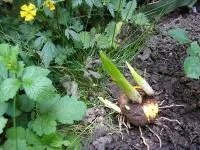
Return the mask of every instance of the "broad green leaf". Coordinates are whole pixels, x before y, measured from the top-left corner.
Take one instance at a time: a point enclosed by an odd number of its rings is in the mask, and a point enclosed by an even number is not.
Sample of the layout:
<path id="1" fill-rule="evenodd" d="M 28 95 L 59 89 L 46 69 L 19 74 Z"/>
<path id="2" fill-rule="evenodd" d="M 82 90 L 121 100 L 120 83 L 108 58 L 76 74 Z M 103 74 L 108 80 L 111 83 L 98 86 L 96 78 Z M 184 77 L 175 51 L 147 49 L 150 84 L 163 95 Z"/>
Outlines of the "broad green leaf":
<path id="1" fill-rule="evenodd" d="M 108 2 L 107 7 L 112 17 L 114 18 L 115 15 L 114 10 L 114 5 L 110 3 L 109 4 Z"/>
<path id="2" fill-rule="evenodd" d="M 45 69 L 41 67 L 35 66 L 28 66 L 30 67 L 26 67 L 23 73 L 23 77 L 22 78 L 23 80 L 27 79 L 31 79 L 29 78 L 33 79 L 38 76 L 42 76 L 40 77 L 45 76 L 46 76 L 51 72 L 47 69 Z"/>
<path id="3" fill-rule="evenodd" d="M 79 41 L 79 34 L 76 32 L 72 30 L 68 30 L 64 32 L 69 32 L 69 34 L 72 38 L 72 39 L 77 41 L 78 39 Z"/>
<path id="4" fill-rule="evenodd" d="M 16 127 L 16 130 L 13 126 L 12 128 L 9 128 L 6 133 L 7 140 L 8 139 L 16 140 L 15 139 L 15 131 L 17 134 L 17 138 L 23 140 L 27 139 L 26 138 L 26 132 L 24 128 L 20 127 Z"/>
<path id="5" fill-rule="evenodd" d="M 21 83 L 18 79 L 14 78 L 9 78 L 7 79 L 6 79 L 1 83 L 0 88 L 0 96 L 1 94 L 0 99 L 1 103 L 2 101 L 6 101 L 14 97 L 16 94 L 21 85 Z"/>
<path id="6" fill-rule="evenodd" d="M 82 0 L 72 0 L 72 7 L 74 8 L 82 4 Z"/>
<path id="7" fill-rule="evenodd" d="M 200 57 L 196 56 L 190 56 L 186 58 L 184 62 L 184 70 L 187 76 L 191 78 L 198 79 L 199 79 L 200 75 Z"/>
<path id="8" fill-rule="evenodd" d="M 42 49 L 41 56 L 42 57 L 42 61 L 45 67 L 48 68 L 50 63 L 56 55 L 56 48 L 54 44 L 50 41 L 49 41 L 47 42 L 46 42 Z"/>
<path id="9" fill-rule="evenodd" d="M 0 85 L 1 83 L 1 82 L 7 78 L 8 78 L 8 71 L 6 67 L 3 63 L 0 63 Z"/>
<path id="10" fill-rule="evenodd" d="M 39 137 L 40 136 L 35 135 L 33 132 L 28 129 L 25 130 L 24 128 L 20 127 L 16 127 L 16 131 L 14 127 L 11 128 L 9 128 L 6 133 L 7 140 L 8 139 L 15 140 L 15 130 L 17 133 L 17 138 L 21 140 L 26 140 L 27 143 L 33 145 L 41 145 L 41 141 Z"/>
<path id="11" fill-rule="evenodd" d="M 47 42 L 48 39 L 47 38 L 43 33 L 39 33 L 37 34 L 38 36 L 35 40 L 33 44 L 36 49 L 39 50 L 41 49 L 43 45 Z"/>
<path id="12" fill-rule="evenodd" d="M 22 150 L 28 150 L 27 145 L 25 140 L 17 139 L 17 143 L 16 144 L 16 140 L 9 139 L 4 143 L 3 150 L 17 150 L 15 149 Z"/>
<path id="13" fill-rule="evenodd" d="M 187 35 L 184 29 L 178 28 L 174 28 L 176 29 L 172 29 L 168 31 L 168 34 L 173 38 L 179 42 L 181 44 L 186 44 L 191 42 L 191 41 Z"/>
<path id="14" fill-rule="evenodd" d="M 93 5 L 93 0 L 85 0 L 85 1 L 91 8 Z"/>
<path id="15" fill-rule="evenodd" d="M 0 62 L 4 63 L 4 64 L 7 68 L 8 69 L 12 71 L 15 71 L 17 67 L 17 59 L 19 52 L 19 47 L 17 46 L 11 46 L 7 44 L 0 44 Z"/>
<path id="16" fill-rule="evenodd" d="M 132 19 L 135 24 L 138 25 L 142 26 L 146 26 L 150 25 L 149 21 L 145 15 L 144 13 L 139 13 L 134 15 L 133 15 Z"/>
<path id="17" fill-rule="evenodd" d="M 5 102 L 1 102 L 0 105 L 0 116 L 2 116 L 5 112 L 6 114 L 6 112 L 8 108 L 8 104 Z"/>
<path id="18" fill-rule="evenodd" d="M 72 124 L 74 121 L 78 121 L 82 119 L 85 114 L 86 110 L 86 105 L 81 101 L 79 101 L 75 98 L 67 96 L 63 96 L 59 101 L 58 100 L 54 107 L 54 115 L 59 122 L 62 123 Z"/>
<path id="19" fill-rule="evenodd" d="M 27 95 L 23 94 L 24 95 L 20 95 L 18 98 L 17 105 L 19 109 L 25 112 L 30 112 L 34 107 L 34 103 L 35 105 L 34 101 L 28 98 Z"/>
<path id="20" fill-rule="evenodd" d="M 132 16 L 137 6 L 137 4 L 136 0 L 131 0 L 133 1 L 129 1 L 126 5 L 125 8 L 121 11 L 121 15 L 123 20 L 127 21 L 132 18 Z"/>
<path id="21" fill-rule="evenodd" d="M 23 86 L 28 97 L 34 100 L 35 101 L 40 101 L 52 98 L 55 94 L 55 89 L 52 85 L 52 81 L 46 77 L 42 77 L 38 76 L 40 77 L 35 77 L 35 79 L 24 79 L 23 82 Z"/>
<path id="22" fill-rule="evenodd" d="M 100 54 L 101 60 L 103 64 L 104 69 L 106 70 L 111 77 L 114 82 L 118 85 L 129 98 L 130 99 L 135 102 L 141 103 L 142 102 L 142 98 L 135 88 L 130 84 L 119 70 L 105 54 L 101 51 L 100 50 Z"/>
<path id="23" fill-rule="evenodd" d="M 29 125 L 36 134 L 40 136 L 45 135 L 52 133 L 56 131 L 56 128 L 57 124 L 55 120 L 52 116 L 48 115 L 41 115 L 39 116 L 35 119 L 36 120 L 31 121 Z"/>
<path id="24" fill-rule="evenodd" d="M 47 76 L 49 72 L 47 69 L 42 69 L 44 68 L 33 66 L 31 66 L 26 68 L 25 69 L 22 76 L 22 80 L 23 86 L 28 97 L 34 100 L 35 101 L 40 101 L 54 97 L 55 93 L 55 89 L 52 84 L 51 80 L 44 76 Z"/>
<path id="25" fill-rule="evenodd" d="M 3 133 L 3 130 L 6 125 L 7 121 L 8 120 L 3 117 L 0 117 L 0 134 Z"/>
<path id="26" fill-rule="evenodd" d="M 110 0 L 110 2 L 114 7 L 117 12 L 119 10 L 120 12 L 123 7 L 125 7 L 126 1 L 126 0 Z"/>
<path id="27" fill-rule="evenodd" d="M 79 38 L 83 45 L 83 49 L 86 49 L 90 47 L 91 45 L 90 46 L 91 39 L 90 34 L 87 32 L 84 31 L 79 34 Z"/>
<path id="28" fill-rule="evenodd" d="M 100 49 L 105 49 L 110 47 L 111 40 L 112 39 L 107 36 L 102 34 L 98 34 L 96 35 L 97 39 L 96 41 L 97 43 L 97 47 Z"/>
<path id="29" fill-rule="evenodd" d="M 52 133 L 48 135 L 44 135 L 42 138 L 42 141 L 43 145 L 44 145 L 56 148 L 62 148 L 60 147 L 64 144 L 63 141 L 64 143 L 63 137 L 60 133 L 56 132 L 54 133 Z"/>
<path id="30" fill-rule="evenodd" d="M 102 7 L 103 6 L 101 0 L 93 0 L 93 4 L 97 7 Z"/>
<path id="31" fill-rule="evenodd" d="M 194 43 L 193 41 L 188 49 L 188 54 L 191 56 L 199 56 L 200 59 L 200 47 L 196 41 Z"/>
<path id="32" fill-rule="evenodd" d="M 12 117 L 14 117 L 13 104 L 13 100 L 12 102 L 8 102 L 8 108 L 6 114 Z M 15 117 L 19 116 L 20 114 L 21 116 L 22 111 L 17 108 L 19 107 L 16 107 L 15 110 Z"/>

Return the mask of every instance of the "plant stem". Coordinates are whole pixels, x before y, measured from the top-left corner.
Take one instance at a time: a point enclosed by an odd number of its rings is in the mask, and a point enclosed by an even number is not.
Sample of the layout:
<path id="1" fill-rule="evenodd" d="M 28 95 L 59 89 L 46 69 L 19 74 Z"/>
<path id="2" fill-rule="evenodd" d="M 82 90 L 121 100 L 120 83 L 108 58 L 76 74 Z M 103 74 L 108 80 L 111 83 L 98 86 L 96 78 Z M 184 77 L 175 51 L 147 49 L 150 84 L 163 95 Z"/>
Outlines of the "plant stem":
<path id="1" fill-rule="evenodd" d="M 13 122 L 14 130 L 15 134 L 14 132 L 15 140 L 15 145 L 16 145 L 15 149 L 18 150 L 18 145 L 17 136 L 16 123 L 16 103 L 17 95 L 16 95 L 13 100 Z"/>

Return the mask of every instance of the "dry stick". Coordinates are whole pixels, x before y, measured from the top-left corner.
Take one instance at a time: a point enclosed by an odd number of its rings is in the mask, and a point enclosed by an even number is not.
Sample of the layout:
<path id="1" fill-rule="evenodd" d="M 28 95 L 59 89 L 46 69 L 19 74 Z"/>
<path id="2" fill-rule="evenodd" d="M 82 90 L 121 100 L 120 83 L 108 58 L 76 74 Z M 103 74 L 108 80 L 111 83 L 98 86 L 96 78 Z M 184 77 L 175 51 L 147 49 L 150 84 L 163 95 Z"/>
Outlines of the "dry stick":
<path id="1" fill-rule="evenodd" d="M 144 138 L 140 125 L 139 128 L 140 132 L 140 136 L 142 139 L 144 144 L 146 145 L 147 149 L 148 150 L 149 150 L 149 146 L 148 143 L 147 143 L 145 138 Z"/>
<path id="2" fill-rule="evenodd" d="M 160 117 L 156 120 L 164 119 L 162 120 L 167 120 L 171 122 L 177 122 L 180 126 L 181 124 L 181 122 L 175 119 L 170 119 L 166 117 Z"/>
<path id="3" fill-rule="evenodd" d="M 162 141 L 159 135 L 152 130 L 147 124 L 146 126 L 150 131 L 151 132 L 158 138 L 159 142 L 160 149 L 162 146 Z"/>
<path id="4" fill-rule="evenodd" d="M 180 105 L 173 104 L 169 105 L 166 105 L 158 108 L 162 109 L 174 107 L 185 107 L 185 105 Z"/>

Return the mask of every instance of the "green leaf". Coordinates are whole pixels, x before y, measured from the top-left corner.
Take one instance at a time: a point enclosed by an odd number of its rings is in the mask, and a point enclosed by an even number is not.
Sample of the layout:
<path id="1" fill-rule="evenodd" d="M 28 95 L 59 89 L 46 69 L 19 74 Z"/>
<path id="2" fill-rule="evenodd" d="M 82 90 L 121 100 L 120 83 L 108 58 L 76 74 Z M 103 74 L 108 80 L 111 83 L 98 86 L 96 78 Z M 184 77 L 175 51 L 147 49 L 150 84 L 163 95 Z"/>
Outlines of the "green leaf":
<path id="1" fill-rule="evenodd" d="M 98 34 L 96 35 L 97 39 L 96 41 L 97 43 L 97 47 L 100 49 L 105 49 L 110 47 L 111 39 L 110 37 L 109 39 L 109 37 L 102 34 Z"/>
<path id="2" fill-rule="evenodd" d="M 35 105 L 34 101 L 28 98 L 27 95 L 23 94 L 24 95 L 20 95 L 18 98 L 17 105 L 19 109 L 25 112 L 30 112 L 34 107 L 34 103 Z"/>
<path id="3" fill-rule="evenodd" d="M 8 102 L 8 108 L 6 114 L 12 117 L 14 117 L 13 104 L 13 102 Z M 22 111 L 21 113 L 21 109 L 20 111 L 16 106 L 15 113 L 15 117 L 19 116 L 20 114 L 21 116 Z"/>
<path id="4" fill-rule="evenodd" d="M 8 139 L 4 144 L 3 149 L 6 150 L 17 150 L 15 149 L 22 150 L 28 150 L 27 145 L 25 140 L 17 139 L 17 146 L 16 144 L 16 140 L 14 140 Z"/>
<path id="5" fill-rule="evenodd" d="M 44 69 L 44 68 L 36 66 L 28 66 L 30 67 L 26 67 L 23 73 L 23 77 L 21 78 L 26 79 L 33 78 L 33 79 L 38 76 L 44 77 L 42 76 L 46 76 L 51 72 L 47 69 Z"/>
<path id="6" fill-rule="evenodd" d="M 57 124 L 55 120 L 52 116 L 48 115 L 42 115 L 38 116 L 35 120 L 31 121 L 29 125 L 36 134 L 40 136 L 52 133 L 56 131 L 56 128 Z"/>
<path id="7" fill-rule="evenodd" d="M 8 120 L 3 117 L 0 117 L 0 134 L 3 133 L 3 130 L 6 125 L 7 121 Z"/>
<path id="8" fill-rule="evenodd" d="M 42 57 L 42 61 L 45 67 L 48 68 L 50 63 L 56 55 L 56 48 L 54 44 L 50 41 L 49 41 L 47 42 L 46 42 L 42 49 L 41 56 Z"/>
<path id="9" fill-rule="evenodd" d="M 8 69 L 12 71 L 15 71 L 17 67 L 17 59 L 19 52 L 19 47 L 17 46 L 11 46 L 7 44 L 0 44 L 0 62 L 4 63 L 4 64 L 7 68 Z"/>
<path id="10" fill-rule="evenodd" d="M 1 82 L 7 78 L 8 78 L 8 71 L 6 67 L 3 63 L 0 63 L 0 85 L 1 83 Z"/>
<path id="11" fill-rule="evenodd" d="M 85 114 L 86 110 L 86 106 L 82 101 L 78 101 L 76 98 L 67 96 L 63 96 L 59 101 L 58 100 L 54 107 L 54 115 L 59 122 L 62 123 L 72 124 L 74 121 L 78 121 L 82 119 Z"/>
<path id="12" fill-rule="evenodd" d="M 186 44 L 191 42 L 191 41 L 187 35 L 184 29 L 178 28 L 174 28 L 176 29 L 172 29 L 168 31 L 168 35 L 169 35 L 176 40 L 181 44 Z"/>
<path id="13" fill-rule="evenodd" d="M 137 25 L 143 26 L 147 26 L 150 25 L 149 21 L 144 13 L 139 13 L 137 14 L 136 14 L 132 17 L 132 21 Z"/>
<path id="14" fill-rule="evenodd" d="M 104 69 L 108 72 L 112 79 L 124 92 L 129 98 L 130 99 L 135 102 L 141 103 L 142 102 L 142 98 L 135 88 L 130 84 L 119 70 L 105 54 L 101 51 L 100 52 L 100 57 L 103 64 Z"/>
<path id="15" fill-rule="evenodd" d="M 91 8 L 93 5 L 93 0 L 85 0 L 85 1 Z"/>
<path id="16" fill-rule="evenodd" d="M 90 47 L 91 45 L 90 46 L 91 39 L 90 34 L 87 32 L 84 31 L 80 33 L 79 36 L 80 41 L 82 42 L 84 47 L 82 48 L 85 49 L 86 49 Z"/>
<path id="17" fill-rule="evenodd" d="M 194 56 L 190 56 L 186 58 L 184 62 L 184 70 L 187 76 L 191 78 L 198 79 L 199 79 L 200 75 L 200 57 Z"/>
<path id="18" fill-rule="evenodd" d="M 6 79 L 1 83 L 0 88 L 0 96 L 1 94 L 0 99 L 1 103 L 2 101 L 6 101 L 14 97 L 16 94 L 21 85 L 21 83 L 18 79 L 14 78 L 9 78 L 7 79 Z"/>
<path id="19" fill-rule="evenodd" d="M 114 10 L 114 5 L 110 3 L 109 4 L 108 2 L 107 7 L 112 17 L 114 18 L 115 15 Z"/>
<path id="20" fill-rule="evenodd" d="M 33 66 L 32 66 L 25 68 L 25 69 L 23 73 L 22 80 L 23 86 L 28 97 L 34 100 L 35 101 L 41 101 L 47 99 L 49 99 L 55 96 L 55 89 L 52 84 L 51 80 L 46 77 L 46 75 L 50 72 L 46 69 L 42 69 L 44 68 Z"/>
<path id="21" fill-rule="evenodd" d="M 117 12 L 119 8 L 119 11 L 121 11 L 124 6 L 125 8 L 126 0 L 110 0 L 110 2 L 114 7 Z"/>
<path id="22" fill-rule="evenodd" d="M 0 105 L 0 116 L 2 116 L 5 112 L 6 114 L 6 112 L 8 108 L 8 104 L 4 102 L 1 102 Z"/>
<path id="23" fill-rule="evenodd" d="M 137 6 L 137 4 L 136 0 L 131 0 L 133 1 L 129 1 L 126 5 L 125 8 L 121 11 L 121 15 L 123 20 L 127 21 L 132 18 L 132 16 Z"/>
<path id="24" fill-rule="evenodd" d="M 33 145 L 40 145 L 42 144 L 40 139 L 39 136 L 35 135 L 33 132 L 28 129 L 25 130 L 24 128 L 20 127 L 16 127 L 16 130 L 13 126 L 12 128 L 9 128 L 6 133 L 7 140 L 8 139 L 15 140 L 15 130 L 17 133 L 17 138 L 21 140 L 26 140 L 27 143 Z"/>
<path id="25" fill-rule="evenodd" d="M 82 4 L 82 0 L 72 0 L 72 7 L 74 8 Z"/>
<path id="26" fill-rule="evenodd" d="M 194 43 L 193 41 L 188 49 L 188 54 L 191 56 L 199 56 L 200 58 L 200 47 L 196 41 Z"/>
<path id="27" fill-rule="evenodd" d="M 56 132 L 54 133 L 52 133 L 48 135 L 46 135 L 42 137 L 42 141 L 43 145 L 50 146 L 56 148 L 61 148 L 62 144 L 63 146 L 64 139 L 63 141 L 63 137 L 60 133 Z"/>

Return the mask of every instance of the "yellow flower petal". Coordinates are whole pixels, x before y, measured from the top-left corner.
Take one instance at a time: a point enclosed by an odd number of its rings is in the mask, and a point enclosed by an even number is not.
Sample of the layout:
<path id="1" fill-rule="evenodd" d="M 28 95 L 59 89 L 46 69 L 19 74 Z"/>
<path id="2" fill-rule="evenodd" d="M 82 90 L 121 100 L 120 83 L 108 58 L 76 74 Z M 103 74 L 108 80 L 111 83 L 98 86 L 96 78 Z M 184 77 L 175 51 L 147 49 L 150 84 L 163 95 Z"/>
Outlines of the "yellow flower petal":
<path id="1" fill-rule="evenodd" d="M 52 10 L 50 11 L 55 10 L 55 5 L 54 4 L 50 4 L 49 7 L 49 9 Z"/>
<path id="2" fill-rule="evenodd" d="M 25 17 L 25 21 L 30 21 L 34 20 L 34 17 L 32 15 L 28 15 Z"/>
<path id="3" fill-rule="evenodd" d="M 20 7 L 22 11 L 23 10 L 27 10 L 28 8 L 29 7 L 25 4 Z"/>
<path id="4" fill-rule="evenodd" d="M 27 14 L 27 12 L 25 11 L 20 11 L 20 15 L 21 17 L 25 17 Z"/>
<path id="5" fill-rule="evenodd" d="M 36 9 L 35 5 L 31 3 L 29 3 L 28 8 L 30 10 Z"/>
<path id="6" fill-rule="evenodd" d="M 33 11 L 29 11 L 29 14 L 33 16 L 36 16 L 36 10 L 31 10 Z"/>

